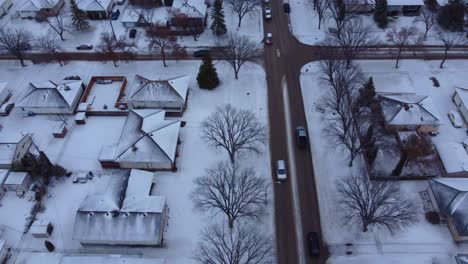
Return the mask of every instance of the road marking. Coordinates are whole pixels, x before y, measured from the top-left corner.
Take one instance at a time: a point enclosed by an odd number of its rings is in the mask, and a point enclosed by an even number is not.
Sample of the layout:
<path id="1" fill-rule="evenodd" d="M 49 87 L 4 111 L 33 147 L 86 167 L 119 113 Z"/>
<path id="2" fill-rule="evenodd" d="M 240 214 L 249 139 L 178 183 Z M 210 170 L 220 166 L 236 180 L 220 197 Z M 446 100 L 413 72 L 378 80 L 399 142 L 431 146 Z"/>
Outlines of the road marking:
<path id="1" fill-rule="evenodd" d="M 279 49 L 276 49 L 276 54 L 279 59 L 281 55 L 281 54 Z"/>
<path id="2" fill-rule="evenodd" d="M 288 150 L 290 182 L 292 183 L 294 218 L 296 225 L 296 238 L 299 261 L 299 264 L 305 264 L 306 262 L 305 254 L 304 249 L 304 236 L 301 218 L 300 202 L 298 190 L 298 185 L 296 175 L 295 159 L 293 142 L 291 128 L 290 109 L 289 98 L 286 81 L 284 75 L 282 79 L 282 84 L 283 100 L 286 130 L 287 144 Z"/>

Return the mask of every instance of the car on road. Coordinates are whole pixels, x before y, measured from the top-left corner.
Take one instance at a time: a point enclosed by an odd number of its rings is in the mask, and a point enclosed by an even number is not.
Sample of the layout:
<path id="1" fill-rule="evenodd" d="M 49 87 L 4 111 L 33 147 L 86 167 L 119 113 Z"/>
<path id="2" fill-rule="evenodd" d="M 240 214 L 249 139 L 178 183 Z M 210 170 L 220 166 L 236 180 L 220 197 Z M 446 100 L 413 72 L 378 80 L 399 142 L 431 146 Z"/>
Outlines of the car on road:
<path id="1" fill-rule="evenodd" d="M 290 7 L 289 3 L 284 3 L 283 5 L 283 9 L 285 13 L 290 13 L 291 10 Z"/>
<path id="2" fill-rule="evenodd" d="M 297 146 L 302 149 L 303 149 L 307 147 L 307 141 L 308 143 L 307 134 L 305 128 L 301 126 L 298 126 L 296 129 L 296 140 Z"/>
<path id="3" fill-rule="evenodd" d="M 307 235 L 306 240 L 307 238 L 307 244 L 310 256 L 314 257 L 318 257 L 320 254 L 320 241 L 318 233 L 314 232 L 308 232 Z"/>
<path id="4" fill-rule="evenodd" d="M 91 50 L 93 49 L 93 45 L 88 45 L 84 44 L 79 46 L 75 49 L 80 50 Z"/>
<path id="5" fill-rule="evenodd" d="M 210 55 L 210 51 L 205 49 L 201 49 L 203 50 L 198 50 L 193 53 L 193 56 L 196 57 L 203 57 L 207 55 Z"/>
<path id="6" fill-rule="evenodd" d="M 287 178 L 286 172 L 285 161 L 283 160 L 278 160 L 276 165 L 277 179 L 279 181 L 285 181 Z"/>
<path id="7" fill-rule="evenodd" d="M 9 114 L 14 107 L 15 104 L 13 103 L 7 103 L 9 102 L 5 103 L 0 107 L 0 116 L 5 116 L 9 115 Z"/>
<path id="8" fill-rule="evenodd" d="M 455 128 L 461 128 L 463 124 L 462 118 L 460 114 L 456 111 L 452 110 L 448 112 L 448 118 L 449 118 L 452 124 Z"/>
<path id="9" fill-rule="evenodd" d="M 129 33 L 129 38 L 133 38 L 132 39 L 136 37 L 137 30 L 135 29 L 131 29 Z"/>
<path id="10" fill-rule="evenodd" d="M 271 45 L 273 44 L 272 33 L 267 33 L 265 38 L 265 42 L 267 45 Z"/>
<path id="11" fill-rule="evenodd" d="M 267 21 L 271 21 L 272 17 L 272 15 L 271 8 L 269 7 L 265 7 L 265 20 Z"/>

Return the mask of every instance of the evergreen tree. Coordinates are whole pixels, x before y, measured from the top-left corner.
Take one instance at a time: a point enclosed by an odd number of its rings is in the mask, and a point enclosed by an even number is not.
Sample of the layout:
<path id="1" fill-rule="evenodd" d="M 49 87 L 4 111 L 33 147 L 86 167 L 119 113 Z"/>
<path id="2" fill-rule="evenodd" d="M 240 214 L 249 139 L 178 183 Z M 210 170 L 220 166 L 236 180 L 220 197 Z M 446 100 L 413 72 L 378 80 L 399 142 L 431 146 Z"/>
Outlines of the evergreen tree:
<path id="1" fill-rule="evenodd" d="M 358 102 L 361 107 L 365 107 L 370 105 L 376 94 L 372 76 L 369 79 L 363 86 L 359 91 Z"/>
<path id="2" fill-rule="evenodd" d="M 452 31 L 463 31 L 464 22 L 465 10 L 464 4 L 462 0 L 450 0 L 447 4 L 440 8 L 437 19 L 438 22 L 444 29 Z"/>
<path id="3" fill-rule="evenodd" d="M 76 30 L 80 31 L 84 31 L 90 28 L 88 21 L 86 19 L 86 15 L 83 11 L 79 9 L 75 1 L 76 0 L 70 0 L 70 4 L 72 16 L 72 24 Z"/>
<path id="4" fill-rule="evenodd" d="M 226 33 L 227 29 L 225 24 L 224 13 L 221 0 L 216 0 L 211 15 L 213 21 L 211 27 L 211 29 L 216 36 L 220 36 Z"/>
<path id="5" fill-rule="evenodd" d="M 199 87 L 203 89 L 207 89 L 211 90 L 215 88 L 219 85 L 219 80 L 216 69 L 212 63 L 212 58 L 208 55 L 207 55 L 203 57 L 203 59 L 202 64 L 201 64 L 197 78 L 197 80 Z"/>
<path id="6" fill-rule="evenodd" d="M 378 27 L 383 29 L 387 27 L 388 23 L 387 14 L 387 0 L 377 0 L 375 5 L 374 16 L 374 21 L 377 23 Z"/>
<path id="7" fill-rule="evenodd" d="M 166 6 L 170 6 L 170 8 L 173 4 L 173 0 L 164 0 L 164 5 Z"/>

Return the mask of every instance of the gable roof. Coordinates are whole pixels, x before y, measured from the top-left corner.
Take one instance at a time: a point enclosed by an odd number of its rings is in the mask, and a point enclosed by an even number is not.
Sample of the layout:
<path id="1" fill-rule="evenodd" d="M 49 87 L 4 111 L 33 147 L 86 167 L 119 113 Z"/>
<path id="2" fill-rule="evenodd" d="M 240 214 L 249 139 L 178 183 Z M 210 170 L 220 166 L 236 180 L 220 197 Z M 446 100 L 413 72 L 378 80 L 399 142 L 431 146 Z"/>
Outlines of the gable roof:
<path id="1" fill-rule="evenodd" d="M 166 80 L 151 80 L 140 75 L 136 75 L 131 86 L 131 90 L 128 99 L 129 102 L 136 101 L 157 102 L 172 102 L 177 101 L 185 103 L 189 84 L 190 80 L 190 76 L 182 76 L 177 78 Z"/>
<path id="2" fill-rule="evenodd" d="M 52 8 L 56 6 L 60 1 L 61 0 L 28 0 L 18 9 L 21 11 L 40 11 L 41 9 L 48 8 Z"/>
<path id="3" fill-rule="evenodd" d="M 436 144 L 437 151 L 440 158 L 447 173 L 468 172 L 468 155 L 462 144 L 453 142 L 448 142 L 443 144 Z"/>
<path id="4" fill-rule="evenodd" d="M 82 1 L 77 1 L 77 5 L 80 10 L 87 11 L 107 11 L 108 7 L 112 4 L 113 0 L 80 0 Z"/>
<path id="5" fill-rule="evenodd" d="M 382 108 L 386 123 L 390 125 L 440 125 L 440 118 L 438 113 L 430 96 L 420 95 L 412 93 L 378 93 L 381 102 Z"/>
<path id="6" fill-rule="evenodd" d="M 204 0 L 174 0 L 172 7 L 173 9 L 177 10 L 181 13 L 185 14 L 189 17 L 196 18 L 196 17 L 201 18 L 205 18 L 205 17 L 207 10 L 207 5 L 206 5 Z"/>
<path id="7" fill-rule="evenodd" d="M 76 97 L 81 95 L 82 80 L 63 80 L 58 82 L 54 82 L 49 80 L 50 81 L 36 82 L 29 82 L 29 89 L 27 93 L 17 104 L 17 106 L 22 107 L 51 108 L 69 108 L 73 107 Z"/>

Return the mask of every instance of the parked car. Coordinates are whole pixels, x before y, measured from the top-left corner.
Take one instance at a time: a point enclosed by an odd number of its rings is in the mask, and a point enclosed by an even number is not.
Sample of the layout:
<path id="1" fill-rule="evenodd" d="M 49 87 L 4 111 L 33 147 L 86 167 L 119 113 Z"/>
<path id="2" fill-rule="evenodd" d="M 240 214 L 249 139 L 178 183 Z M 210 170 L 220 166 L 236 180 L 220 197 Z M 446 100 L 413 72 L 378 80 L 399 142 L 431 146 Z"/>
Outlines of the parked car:
<path id="1" fill-rule="evenodd" d="M 93 45 L 88 45 L 84 44 L 79 46 L 75 49 L 80 50 L 91 50 L 93 49 Z"/>
<path id="2" fill-rule="evenodd" d="M 276 165 L 277 175 L 277 180 L 280 181 L 285 181 L 287 178 L 286 172 L 285 161 L 283 160 L 278 160 Z"/>
<path id="3" fill-rule="evenodd" d="M 133 38 L 132 39 L 136 37 L 137 30 L 135 29 L 131 29 L 129 33 L 129 38 Z"/>
<path id="4" fill-rule="evenodd" d="M 319 235 L 315 232 L 309 232 L 307 235 L 307 240 L 308 248 L 310 256 L 314 257 L 318 257 L 320 254 L 320 242 Z"/>
<path id="5" fill-rule="evenodd" d="M 266 34 L 265 43 L 268 45 L 272 45 L 273 43 L 272 37 L 272 33 L 268 33 Z"/>
<path id="6" fill-rule="evenodd" d="M 285 13 L 290 13 L 291 9 L 290 11 L 290 7 L 289 3 L 284 3 L 283 5 L 283 9 Z"/>
<path id="7" fill-rule="evenodd" d="M 305 128 L 301 126 L 298 126 L 296 129 L 296 142 L 299 148 L 303 149 L 307 147 L 307 142 L 308 142 L 307 138 L 307 134 Z"/>
<path id="8" fill-rule="evenodd" d="M 265 7 L 265 20 L 267 21 L 271 21 L 272 17 L 271 8 L 269 7 Z"/>
<path id="9" fill-rule="evenodd" d="M 455 128 L 461 128 L 463 124 L 462 118 L 460 114 L 456 111 L 452 110 L 448 112 L 448 118 L 449 118 L 452 124 Z"/>
<path id="10" fill-rule="evenodd" d="M 193 53 L 193 56 L 196 57 L 204 57 L 205 55 L 209 55 L 210 53 L 210 51 L 205 49 L 201 49 L 203 50 L 198 50 Z"/>
<path id="11" fill-rule="evenodd" d="M 112 20 L 117 20 L 120 14 L 120 10 L 118 8 L 116 11 L 112 12 L 111 17 Z"/>
<path id="12" fill-rule="evenodd" d="M 5 116 L 9 115 L 9 114 L 14 107 L 15 104 L 13 103 L 7 103 L 9 102 L 5 103 L 0 107 L 0 116 Z"/>

